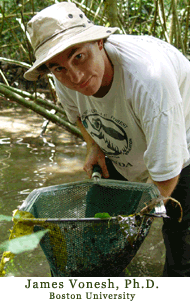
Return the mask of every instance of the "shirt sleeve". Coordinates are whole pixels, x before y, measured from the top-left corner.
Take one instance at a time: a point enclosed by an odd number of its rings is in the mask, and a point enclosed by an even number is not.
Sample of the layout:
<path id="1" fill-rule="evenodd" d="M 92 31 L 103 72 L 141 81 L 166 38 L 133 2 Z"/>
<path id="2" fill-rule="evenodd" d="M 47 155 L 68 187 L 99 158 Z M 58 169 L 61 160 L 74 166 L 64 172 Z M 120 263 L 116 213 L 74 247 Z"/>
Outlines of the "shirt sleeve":
<path id="1" fill-rule="evenodd" d="M 54 79 L 55 83 L 55 87 L 58 98 L 63 107 L 65 111 L 69 121 L 73 124 L 75 124 L 77 120 L 78 117 L 80 116 L 78 108 L 76 103 L 75 103 L 77 98 L 76 93 L 75 91 L 70 91 L 72 90 L 68 89 L 55 78 Z"/>
<path id="2" fill-rule="evenodd" d="M 189 158 L 189 154 L 187 146 L 186 138 L 185 121 L 184 121 L 182 104 L 176 104 L 175 106 L 166 112 L 162 112 L 157 116 L 153 119 L 143 124 L 143 128 L 146 138 L 147 144 L 147 148 L 144 154 L 144 161 L 151 176 L 154 181 L 162 181 L 170 179 L 180 174 L 182 168 L 184 164 Z"/>
<path id="3" fill-rule="evenodd" d="M 150 175 L 154 181 L 165 181 L 179 175 L 183 166 L 189 159 L 189 153 L 187 143 L 185 121 L 183 103 L 175 76 L 171 73 L 166 71 L 158 76 L 151 77 L 145 82 L 135 81 L 135 87 L 133 92 L 135 96 L 135 110 L 139 120 L 139 122 L 145 136 L 147 148 L 144 154 L 144 161 Z"/>

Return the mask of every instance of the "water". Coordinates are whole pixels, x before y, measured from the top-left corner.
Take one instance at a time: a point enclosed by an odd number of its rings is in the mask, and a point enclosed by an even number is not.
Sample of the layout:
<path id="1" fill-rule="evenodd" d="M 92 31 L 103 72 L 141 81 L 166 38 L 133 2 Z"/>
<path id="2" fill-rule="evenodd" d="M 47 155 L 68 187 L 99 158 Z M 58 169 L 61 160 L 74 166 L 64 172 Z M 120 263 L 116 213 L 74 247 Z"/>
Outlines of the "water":
<path id="1" fill-rule="evenodd" d="M 43 187 L 81 180 L 88 178 L 82 168 L 86 151 L 85 146 L 83 142 L 56 125 L 50 124 L 44 138 L 39 137 L 44 119 L 29 110 L 18 108 L 16 109 L 0 110 L 0 214 L 12 216 L 12 211 L 19 206 L 33 189 Z M 158 219 L 153 225 L 149 234 L 131 263 L 127 268 L 126 275 L 135 277 L 138 276 L 161 276 L 164 262 L 164 252 L 163 241 L 160 229 L 162 221 Z M 7 267 L 6 276 L 33 277 L 46 277 L 50 276 L 49 266 L 43 253 L 40 246 L 33 251 L 20 254 L 15 257 Z M 0 222 L 0 243 L 9 238 L 9 230 L 12 226 L 12 223 Z"/>
<path id="2" fill-rule="evenodd" d="M 12 211 L 19 206 L 31 191 L 37 188 L 80 180 L 87 178 L 85 173 L 82 169 L 85 155 L 85 147 L 83 142 L 56 125 L 50 124 L 44 138 L 39 137 L 44 119 L 25 109 L 13 109 L 9 110 L 2 110 L 0 113 L 1 122 L 0 123 L 0 214 L 12 216 Z M 6 276 L 49 276 L 49 268 L 47 262 L 43 253 L 39 247 L 33 251 L 17 255 L 8 267 Z M 0 243 L 9 238 L 9 230 L 13 223 L 0 222 L 1 229 L 0 236 Z"/>

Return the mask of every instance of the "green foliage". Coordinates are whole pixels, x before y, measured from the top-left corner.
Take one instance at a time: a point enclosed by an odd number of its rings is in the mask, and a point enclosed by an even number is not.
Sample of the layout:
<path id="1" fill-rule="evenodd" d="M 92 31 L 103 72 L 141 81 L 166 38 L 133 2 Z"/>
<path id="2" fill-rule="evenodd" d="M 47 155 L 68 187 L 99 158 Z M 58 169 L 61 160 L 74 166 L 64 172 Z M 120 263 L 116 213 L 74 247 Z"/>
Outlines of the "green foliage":
<path id="1" fill-rule="evenodd" d="M 26 235 L 21 237 L 10 240 L 8 240 L 0 244 L 0 251 L 9 251 L 14 254 L 18 254 L 23 252 L 35 249 L 38 245 L 41 239 L 44 235 L 44 234 L 48 232 L 48 230 L 44 230 L 40 231 L 30 235 Z"/>
<path id="2" fill-rule="evenodd" d="M 34 58 L 33 56 L 31 47 L 27 39 L 25 32 L 26 25 L 29 20 L 39 11 L 49 5 L 55 3 L 55 1 L 47 0 L 42 1 L 30 0 L 26 1 L 20 0 L 15 0 L 7 1 L 4 0 L 0 2 L 0 34 L 2 38 L 0 43 L 1 51 L 1 55 L 12 59 L 16 59 L 30 63 L 31 63 Z M 22 23 L 24 27 L 22 29 L 20 23 Z"/>
<path id="3" fill-rule="evenodd" d="M 184 1 L 178 0 L 176 8 L 175 1 L 164 0 L 157 0 L 153 1 L 145 0 L 89 0 L 83 1 L 79 0 L 76 3 L 95 24 L 102 25 L 110 24 L 112 26 L 117 24 L 120 28 L 120 33 L 135 34 L 139 35 L 144 34 L 153 35 L 162 39 L 166 39 L 164 32 L 167 28 L 167 34 L 171 39 L 171 43 L 176 45 L 180 48 L 182 48 L 181 42 L 179 40 L 176 35 L 181 35 L 185 50 L 189 47 L 187 42 L 188 30 L 189 5 L 190 5 L 189 0 Z M 34 59 L 33 52 L 25 33 L 27 23 L 37 12 L 50 5 L 55 3 L 55 0 L 10 0 L 12 1 L 2 0 L 0 3 L 0 34 L 2 39 L 0 41 L 1 54 L 6 57 L 31 63 Z M 117 10 L 113 15 L 113 8 Z M 177 25 L 177 19 L 179 22 L 179 28 Z M 176 18 L 175 14 L 175 9 L 177 14 Z"/>
<path id="4" fill-rule="evenodd" d="M 1 215 L 0 216 L 0 221 L 12 221 L 12 217 L 11 216 Z"/>
<path id="5" fill-rule="evenodd" d="M 97 218 L 105 219 L 106 218 L 110 218 L 111 216 L 107 213 L 96 213 L 94 217 Z"/>

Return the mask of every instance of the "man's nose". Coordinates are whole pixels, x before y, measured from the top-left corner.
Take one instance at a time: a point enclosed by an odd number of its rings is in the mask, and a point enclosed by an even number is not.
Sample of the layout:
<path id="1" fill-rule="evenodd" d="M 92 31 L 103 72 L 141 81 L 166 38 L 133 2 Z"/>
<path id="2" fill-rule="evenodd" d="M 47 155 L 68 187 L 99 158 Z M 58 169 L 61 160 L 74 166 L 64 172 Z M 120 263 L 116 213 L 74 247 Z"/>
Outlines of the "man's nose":
<path id="1" fill-rule="evenodd" d="M 68 75 L 71 81 L 71 82 L 76 84 L 80 83 L 84 75 L 84 73 L 80 70 L 79 69 L 74 67 L 70 67 L 67 72 Z"/>

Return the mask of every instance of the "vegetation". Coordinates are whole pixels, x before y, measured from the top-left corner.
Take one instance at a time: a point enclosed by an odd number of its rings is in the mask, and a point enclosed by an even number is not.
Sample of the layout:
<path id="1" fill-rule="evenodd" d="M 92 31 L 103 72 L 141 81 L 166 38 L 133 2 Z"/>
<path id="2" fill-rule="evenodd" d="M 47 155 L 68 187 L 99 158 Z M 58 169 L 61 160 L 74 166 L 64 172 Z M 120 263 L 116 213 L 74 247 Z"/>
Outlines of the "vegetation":
<path id="1" fill-rule="evenodd" d="M 62 1 L 52 0 L 0 0 L 0 47 L 1 51 L 0 64 L 0 105 L 15 102 L 33 110 L 55 123 L 65 128 L 80 137 L 82 136 L 77 129 L 69 124 L 63 109 L 57 100 L 53 82 L 51 77 L 47 76 L 35 83 L 24 80 L 23 74 L 35 59 L 34 55 L 26 29 L 27 22 L 40 10 L 50 5 Z M 190 56 L 189 30 L 190 8 L 190 0 L 155 0 L 153 1 L 145 0 L 72 0 L 95 24 L 107 26 L 118 26 L 120 29 L 120 33 L 136 35 L 151 35 L 164 40 L 172 44 L 182 51 L 185 56 Z"/>

